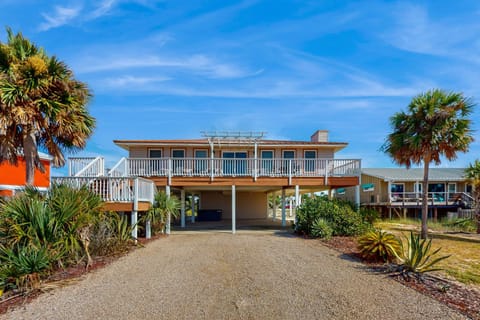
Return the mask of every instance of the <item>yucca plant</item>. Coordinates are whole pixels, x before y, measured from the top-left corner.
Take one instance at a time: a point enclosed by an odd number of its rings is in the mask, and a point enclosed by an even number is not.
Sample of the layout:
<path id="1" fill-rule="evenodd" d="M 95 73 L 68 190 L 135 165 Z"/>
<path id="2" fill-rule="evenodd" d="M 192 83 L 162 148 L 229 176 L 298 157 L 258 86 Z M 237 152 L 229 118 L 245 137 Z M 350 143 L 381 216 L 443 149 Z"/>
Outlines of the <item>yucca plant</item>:
<path id="1" fill-rule="evenodd" d="M 358 247 L 361 253 L 362 257 L 376 261 L 381 260 L 385 262 L 389 262 L 393 261 L 401 250 L 401 244 L 400 240 L 391 233 L 380 230 L 374 230 L 368 232 L 362 236 L 358 239 Z"/>
<path id="2" fill-rule="evenodd" d="M 40 275 L 51 267 L 51 264 L 57 257 L 50 252 L 46 247 L 42 247 L 38 248 L 33 246 L 24 246 L 16 245 L 10 248 L 5 248 L 4 246 L 0 246 L 0 261 L 2 261 L 2 265 L 0 269 L 0 278 L 4 279 L 5 282 L 14 284 L 19 290 L 38 289 L 40 285 Z"/>
<path id="3" fill-rule="evenodd" d="M 400 262 L 400 271 L 404 276 L 409 277 L 413 274 L 414 275 L 419 276 L 424 273 L 442 270 L 443 268 L 435 267 L 439 262 L 450 257 L 450 255 L 437 257 L 436 256 L 441 249 L 439 248 L 431 252 L 432 239 L 421 239 L 420 235 L 415 235 L 410 231 L 410 236 L 407 240 L 407 248 L 402 250 L 397 257 Z"/>
<path id="4" fill-rule="evenodd" d="M 333 231 L 332 227 L 329 224 L 326 220 L 322 218 L 317 218 L 319 219 L 316 219 L 311 228 L 311 232 L 310 232 L 313 237 L 318 237 L 324 239 L 329 239 L 332 237 Z"/>

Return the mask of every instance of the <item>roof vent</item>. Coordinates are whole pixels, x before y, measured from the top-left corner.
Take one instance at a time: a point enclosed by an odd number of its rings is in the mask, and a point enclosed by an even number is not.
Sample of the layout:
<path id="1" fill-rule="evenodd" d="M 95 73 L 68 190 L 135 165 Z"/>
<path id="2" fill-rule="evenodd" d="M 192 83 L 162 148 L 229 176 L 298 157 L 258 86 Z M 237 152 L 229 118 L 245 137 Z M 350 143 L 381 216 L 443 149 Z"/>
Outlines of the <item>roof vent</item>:
<path id="1" fill-rule="evenodd" d="M 311 142 L 328 142 L 328 130 L 317 130 L 311 137 Z"/>

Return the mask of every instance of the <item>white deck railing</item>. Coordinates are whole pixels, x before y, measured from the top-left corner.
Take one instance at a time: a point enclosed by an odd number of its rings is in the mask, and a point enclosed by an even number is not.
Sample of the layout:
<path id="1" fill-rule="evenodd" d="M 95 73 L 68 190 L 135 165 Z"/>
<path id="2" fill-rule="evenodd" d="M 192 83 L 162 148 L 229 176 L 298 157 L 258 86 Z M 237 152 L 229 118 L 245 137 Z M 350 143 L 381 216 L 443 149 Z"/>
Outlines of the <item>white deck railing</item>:
<path id="1" fill-rule="evenodd" d="M 472 205 L 471 200 L 470 202 L 471 197 L 468 193 L 462 192 L 428 192 L 427 202 L 431 205 L 435 205 L 458 206 L 463 205 L 468 207 Z M 422 204 L 422 198 L 423 194 L 420 192 L 391 192 L 389 202 L 393 205 L 400 205 L 404 206 L 413 205 L 417 206 Z"/>
<path id="2" fill-rule="evenodd" d="M 153 202 L 153 199 L 155 191 L 155 185 L 151 180 L 140 178 L 118 177 L 52 177 L 52 181 L 55 183 L 68 185 L 74 188 L 79 188 L 83 186 L 87 186 L 92 191 L 99 195 L 103 201 L 110 202 L 123 202 L 146 201 Z M 136 183 L 138 187 L 134 187 Z"/>
<path id="3" fill-rule="evenodd" d="M 105 170 L 104 163 L 104 157 L 97 157 L 95 158 L 70 158 L 68 163 L 69 167 L 69 176 L 82 177 L 93 177 L 100 176 L 104 175 Z"/>
<path id="4" fill-rule="evenodd" d="M 122 172 L 127 176 L 143 176 L 147 177 L 156 176 L 183 176 L 214 177 L 231 176 L 274 177 L 303 177 L 348 176 L 358 176 L 360 173 L 360 160 L 354 159 L 262 159 L 246 158 L 248 159 L 208 158 L 127 158 L 125 168 Z"/>

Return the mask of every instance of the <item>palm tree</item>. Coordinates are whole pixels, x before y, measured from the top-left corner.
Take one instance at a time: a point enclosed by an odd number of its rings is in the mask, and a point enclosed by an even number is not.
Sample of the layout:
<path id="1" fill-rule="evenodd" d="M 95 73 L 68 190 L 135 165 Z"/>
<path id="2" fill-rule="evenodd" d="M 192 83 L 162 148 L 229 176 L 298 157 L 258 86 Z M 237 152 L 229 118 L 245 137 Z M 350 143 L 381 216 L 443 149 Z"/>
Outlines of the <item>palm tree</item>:
<path id="1" fill-rule="evenodd" d="M 65 164 L 64 151 L 73 151 L 84 148 L 87 140 L 91 135 L 95 126 L 95 119 L 89 115 L 86 105 L 91 95 L 86 85 L 75 79 L 71 70 L 54 56 L 48 56 L 43 49 L 33 44 L 20 33 L 14 35 L 11 29 L 7 28 L 7 43 L 0 42 L 0 162 L 6 160 L 16 165 L 18 152 L 22 152 L 26 162 L 26 180 L 29 185 L 33 184 L 34 172 L 35 168 L 44 170 L 38 154 L 39 148 L 48 152 L 52 157 L 54 166 L 61 166 Z"/>
<path id="2" fill-rule="evenodd" d="M 180 208 L 180 202 L 177 197 L 172 195 L 168 196 L 164 191 L 160 191 L 155 194 L 153 203 L 151 208 L 145 216 L 144 221 L 151 223 L 155 230 L 157 228 L 164 231 L 165 227 L 170 224 L 170 216 L 178 217 L 178 211 Z"/>
<path id="3" fill-rule="evenodd" d="M 420 94 L 413 98 L 408 107 L 407 112 L 397 112 L 389 119 L 394 131 L 388 135 L 381 149 L 392 158 L 398 164 L 410 168 L 413 164 L 418 165 L 423 162 L 424 170 L 422 189 L 422 221 L 421 238 L 426 239 L 428 232 L 427 224 L 428 202 L 428 180 L 430 163 L 440 164 L 442 156 L 450 161 L 456 159 L 458 152 L 466 152 L 473 138 L 470 128 L 471 124 L 469 117 L 474 105 L 470 98 L 465 98 L 462 93 L 446 92 L 442 90 L 436 89 Z"/>
<path id="4" fill-rule="evenodd" d="M 475 215 L 477 222 L 477 233 L 480 234 L 480 160 L 475 160 L 475 162 L 468 167 L 465 171 L 465 176 L 468 181 L 472 184 L 473 188 L 473 193 L 475 201 Z"/>

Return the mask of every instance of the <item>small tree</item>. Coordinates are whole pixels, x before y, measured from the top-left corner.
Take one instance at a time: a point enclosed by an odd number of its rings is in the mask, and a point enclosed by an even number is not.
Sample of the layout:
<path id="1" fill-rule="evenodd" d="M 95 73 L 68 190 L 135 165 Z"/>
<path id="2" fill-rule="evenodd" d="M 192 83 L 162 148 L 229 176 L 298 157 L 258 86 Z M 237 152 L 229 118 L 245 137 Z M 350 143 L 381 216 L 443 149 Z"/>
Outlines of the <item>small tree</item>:
<path id="1" fill-rule="evenodd" d="M 472 184 L 473 190 L 473 194 L 475 202 L 474 207 L 475 211 L 475 215 L 477 222 L 477 233 L 480 234 L 480 160 L 475 160 L 475 162 L 468 167 L 465 171 L 466 177 L 468 181 Z"/>
<path id="2" fill-rule="evenodd" d="M 64 151 L 73 151 L 84 148 L 87 140 L 91 135 L 95 126 L 95 119 L 90 116 L 86 107 L 90 97 L 90 92 L 86 85 L 74 78 L 73 71 L 69 69 L 67 65 L 53 56 L 48 56 L 44 50 L 32 43 L 20 33 L 14 35 L 11 29 L 7 27 L 7 43 L 0 42 L 0 162 L 4 160 L 16 164 L 18 152 L 22 151 L 26 164 L 26 181 L 28 185 L 33 185 L 35 168 L 44 169 L 39 157 L 38 148 L 43 148 L 53 157 L 53 166 L 63 166 L 65 162 Z"/>
<path id="3" fill-rule="evenodd" d="M 428 188 L 429 166 L 432 162 L 439 166 L 442 156 L 450 161 L 456 159 L 458 152 L 466 152 L 473 139 L 472 133 L 470 129 L 471 121 L 469 117 L 472 112 L 474 104 L 469 98 L 465 98 L 462 93 L 447 92 L 436 89 L 420 94 L 413 98 L 408 107 L 407 112 L 397 112 L 390 119 L 393 132 L 388 135 L 384 144 L 381 149 L 400 165 L 405 165 L 408 169 L 413 164 L 419 165 L 423 162 L 424 170 L 422 189 L 422 223 L 421 238 L 426 239 L 428 232 L 427 222 L 428 204 Z"/>

